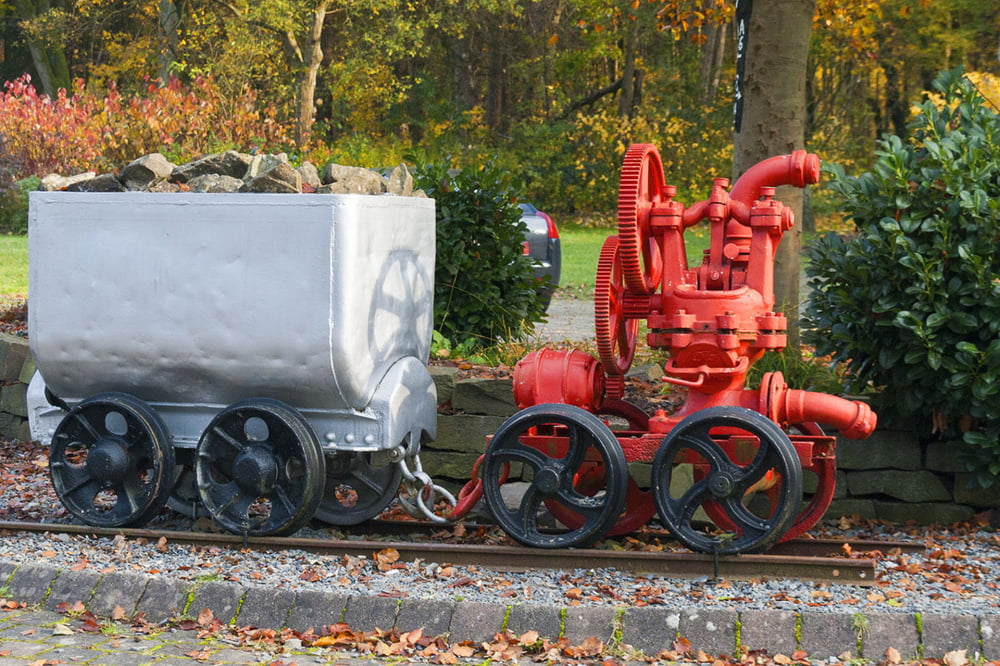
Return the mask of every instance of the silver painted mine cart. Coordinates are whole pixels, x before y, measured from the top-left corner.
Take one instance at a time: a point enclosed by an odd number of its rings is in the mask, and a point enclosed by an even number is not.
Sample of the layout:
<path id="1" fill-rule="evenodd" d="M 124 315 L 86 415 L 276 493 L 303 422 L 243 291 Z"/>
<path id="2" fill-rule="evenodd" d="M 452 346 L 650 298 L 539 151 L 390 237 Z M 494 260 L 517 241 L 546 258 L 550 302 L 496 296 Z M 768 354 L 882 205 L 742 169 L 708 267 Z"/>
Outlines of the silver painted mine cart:
<path id="1" fill-rule="evenodd" d="M 434 201 L 426 198 L 354 195 L 34 192 L 29 203 L 29 339 L 38 370 L 30 390 L 32 436 L 51 445 L 49 470 L 58 496 L 72 513 L 89 524 L 111 526 L 143 524 L 167 505 L 192 516 L 205 510 L 230 531 L 252 535 L 292 533 L 314 516 L 336 525 L 356 524 L 377 514 L 391 502 L 421 443 L 436 435 L 436 394 L 426 364 L 431 339 L 435 238 Z"/>

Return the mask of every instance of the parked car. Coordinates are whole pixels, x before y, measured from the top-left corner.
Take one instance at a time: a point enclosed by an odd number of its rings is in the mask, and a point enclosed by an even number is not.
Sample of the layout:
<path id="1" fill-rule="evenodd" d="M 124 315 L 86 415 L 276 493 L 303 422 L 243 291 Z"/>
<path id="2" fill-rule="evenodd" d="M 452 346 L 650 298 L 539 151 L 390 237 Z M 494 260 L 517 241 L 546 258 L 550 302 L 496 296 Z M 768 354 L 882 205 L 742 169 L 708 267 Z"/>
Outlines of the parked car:
<path id="1" fill-rule="evenodd" d="M 552 218 L 529 203 L 522 203 L 518 205 L 522 212 L 521 219 L 527 227 L 525 234 L 524 253 L 532 257 L 535 263 L 535 277 L 544 283 L 539 287 L 547 308 L 553 293 L 559 284 L 561 271 L 561 253 L 558 229 Z"/>

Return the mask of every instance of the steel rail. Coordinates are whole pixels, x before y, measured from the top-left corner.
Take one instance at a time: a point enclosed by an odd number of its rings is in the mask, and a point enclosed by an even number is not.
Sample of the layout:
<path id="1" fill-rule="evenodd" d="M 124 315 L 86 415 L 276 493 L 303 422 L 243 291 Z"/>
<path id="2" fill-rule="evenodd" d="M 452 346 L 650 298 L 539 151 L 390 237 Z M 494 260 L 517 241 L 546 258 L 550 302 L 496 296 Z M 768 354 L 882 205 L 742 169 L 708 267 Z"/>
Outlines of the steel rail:
<path id="1" fill-rule="evenodd" d="M 511 546 L 394 541 L 348 540 L 289 537 L 244 537 L 228 534 L 130 528 L 100 528 L 88 526 L 41 523 L 0 522 L 0 531 L 12 535 L 19 531 L 113 538 L 118 535 L 133 539 L 144 539 L 154 543 L 162 537 L 170 542 L 212 547 L 216 546 L 234 549 L 249 548 L 280 551 L 297 549 L 318 554 L 368 556 L 385 549 L 394 548 L 405 561 L 418 559 L 462 565 L 474 565 L 501 571 L 521 571 L 531 569 L 590 569 L 613 568 L 637 574 L 654 574 L 684 578 L 716 578 L 746 580 L 768 577 L 787 578 L 868 586 L 875 584 L 875 560 L 865 558 L 823 557 L 805 557 L 796 555 L 750 554 L 714 557 L 710 555 L 681 552 L 617 551 L 602 549 L 568 549 L 550 550 Z"/>
<path id="2" fill-rule="evenodd" d="M 889 554 L 896 550 L 904 554 L 915 554 L 925 551 L 926 547 L 922 543 L 846 537 L 841 539 L 826 537 L 810 537 L 806 536 L 777 543 L 768 550 L 766 554 L 808 557 L 842 557 L 846 555 L 845 551 L 856 554 L 875 553 Z M 450 528 L 441 524 L 418 520 L 388 519 L 390 520 L 375 520 L 355 526 L 339 527 L 335 529 L 345 534 L 360 535 L 385 534 L 396 535 L 421 533 Z M 665 541 L 674 541 L 668 530 L 647 527 L 633 535 L 638 538 L 655 537 Z M 464 522 L 460 525 L 468 532 L 494 527 L 494 524 Z"/>

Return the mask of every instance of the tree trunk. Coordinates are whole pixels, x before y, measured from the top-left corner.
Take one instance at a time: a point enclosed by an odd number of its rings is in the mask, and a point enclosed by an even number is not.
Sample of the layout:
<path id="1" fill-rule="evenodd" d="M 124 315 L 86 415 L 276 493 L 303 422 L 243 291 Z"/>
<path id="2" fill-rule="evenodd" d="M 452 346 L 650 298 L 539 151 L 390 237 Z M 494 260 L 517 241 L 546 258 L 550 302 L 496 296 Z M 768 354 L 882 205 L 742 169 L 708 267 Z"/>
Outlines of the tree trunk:
<path id="1" fill-rule="evenodd" d="M 179 39 L 178 28 L 181 21 L 179 8 L 174 0 L 159 0 L 158 22 L 160 42 L 160 50 L 158 60 L 158 74 L 161 81 L 166 82 L 170 76 L 172 64 L 176 61 Z"/>
<path id="2" fill-rule="evenodd" d="M 815 0 L 739 0 L 737 7 L 738 75 L 734 124 L 734 179 L 760 160 L 804 148 L 805 144 L 807 59 Z M 774 273 L 776 307 L 788 317 L 790 346 L 798 344 L 798 322 L 800 291 L 801 224 L 797 224 L 785 234 L 777 254 Z M 794 209 L 797 221 L 802 219 L 802 191 L 792 187 L 779 188 L 777 198 Z"/>
<path id="3" fill-rule="evenodd" d="M 619 99 L 619 108 L 618 113 L 619 117 L 632 117 L 636 107 L 636 52 L 638 45 L 639 21 L 634 19 L 625 29 L 625 34 L 622 39 L 623 65 L 621 92 Z"/>
<path id="4" fill-rule="evenodd" d="M 47 40 L 39 40 L 23 35 L 26 41 L 41 91 L 50 97 L 55 96 L 59 88 L 69 88 L 70 80 L 68 62 L 61 47 L 44 43 Z M 28 22 L 41 16 L 50 10 L 49 0 L 16 0 L 15 5 L 18 17 L 23 21 Z"/>
<path id="5" fill-rule="evenodd" d="M 302 67 L 299 74 L 297 107 L 296 142 L 300 148 L 308 142 L 315 117 L 315 95 L 318 73 L 323 61 L 322 40 L 323 28 L 330 0 L 321 0 L 317 5 L 313 13 L 313 22 L 308 34 L 303 55 Z"/>

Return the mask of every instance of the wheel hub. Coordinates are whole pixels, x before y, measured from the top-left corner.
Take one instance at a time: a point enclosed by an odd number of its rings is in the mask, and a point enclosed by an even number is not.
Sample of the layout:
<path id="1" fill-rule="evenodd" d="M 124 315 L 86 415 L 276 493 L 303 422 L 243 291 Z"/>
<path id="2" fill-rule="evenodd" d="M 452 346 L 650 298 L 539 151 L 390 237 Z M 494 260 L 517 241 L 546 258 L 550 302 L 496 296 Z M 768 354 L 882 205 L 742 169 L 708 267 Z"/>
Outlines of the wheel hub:
<path id="1" fill-rule="evenodd" d="M 91 479 L 103 485 L 113 481 L 123 479 L 129 470 L 129 455 L 122 441 L 115 437 L 106 437 L 99 440 L 87 455 L 86 466 Z"/>
<path id="2" fill-rule="evenodd" d="M 274 487 L 277 481 L 278 468 L 274 457 L 267 448 L 260 446 L 252 446 L 238 454 L 233 463 L 233 471 L 236 482 L 243 491 L 256 496 L 268 495 Z"/>
<path id="3" fill-rule="evenodd" d="M 560 488 L 561 480 L 561 476 L 559 471 L 550 467 L 546 467 L 539 470 L 536 474 L 534 481 L 536 487 L 544 496 L 551 496 L 556 494 Z"/>
<path id="4" fill-rule="evenodd" d="M 723 499 L 732 495 L 735 487 L 735 480 L 729 472 L 723 471 L 719 471 L 712 474 L 709 479 L 709 490 L 714 499 Z"/>

